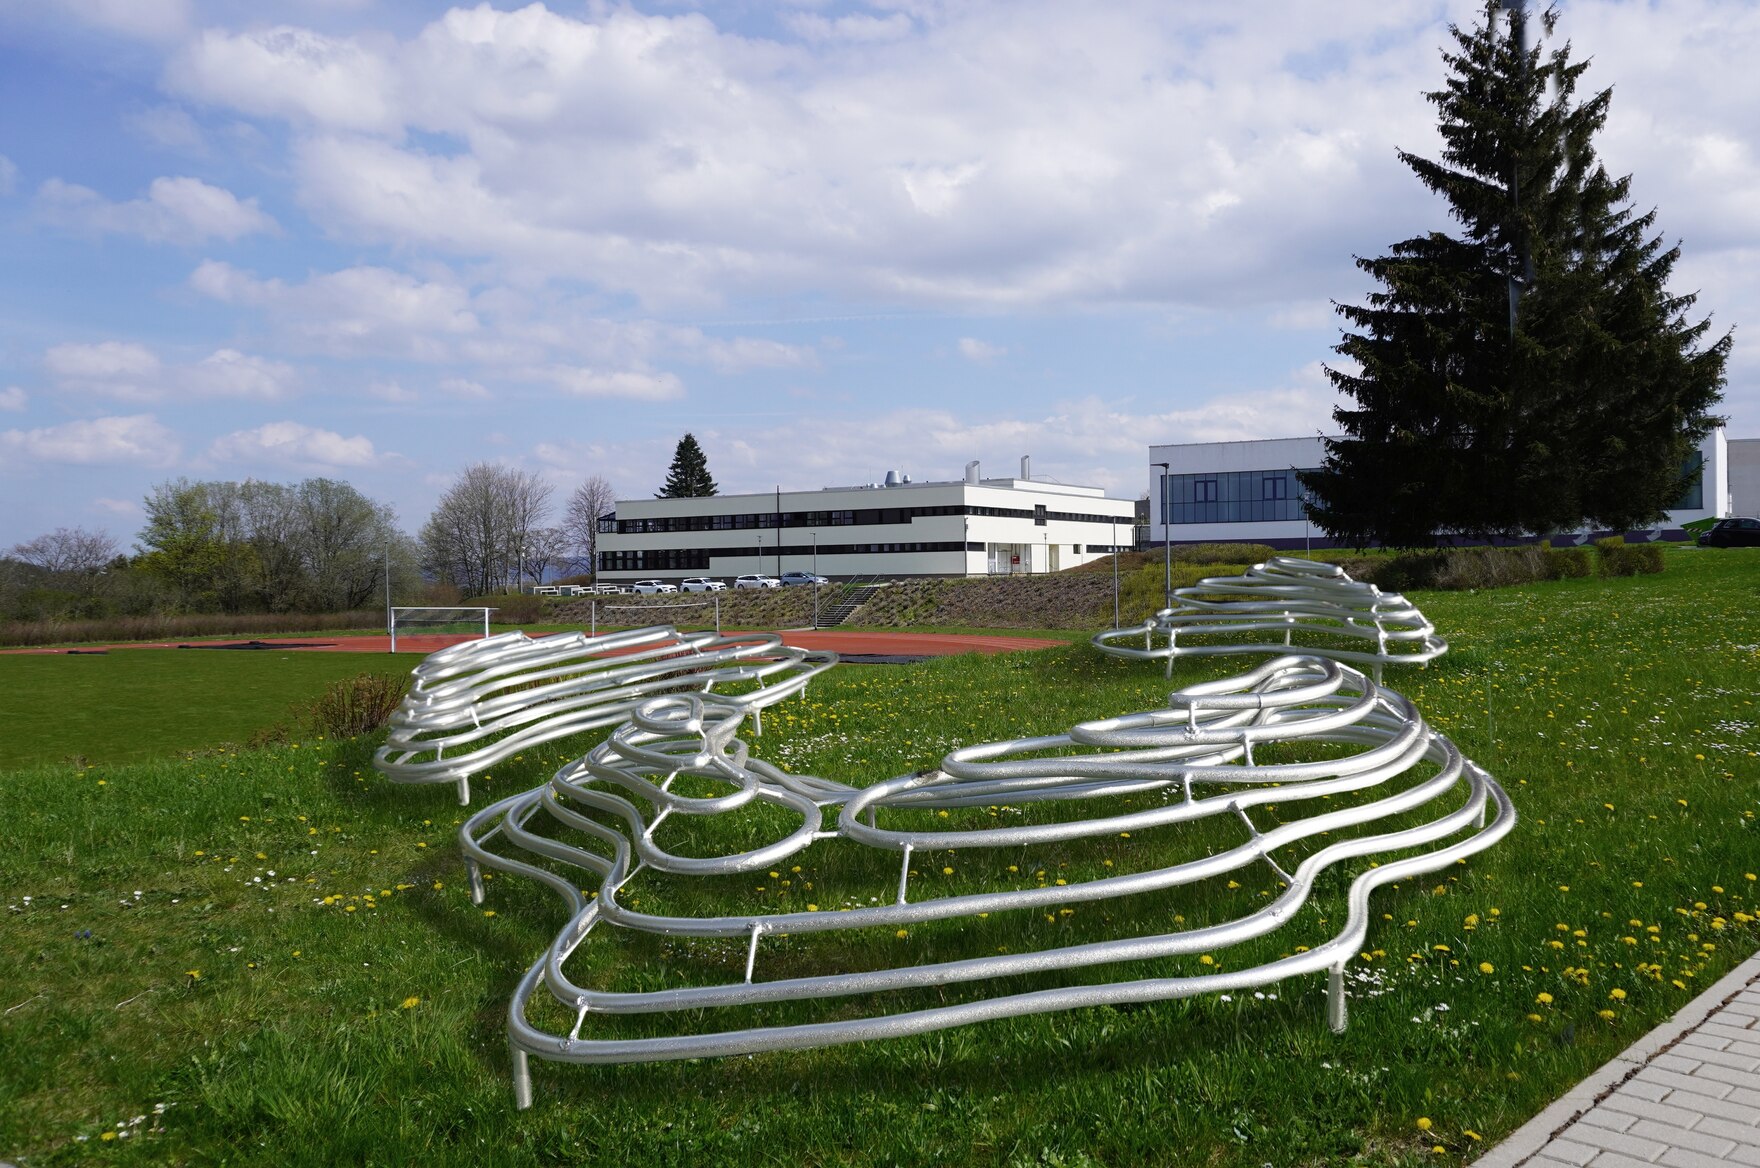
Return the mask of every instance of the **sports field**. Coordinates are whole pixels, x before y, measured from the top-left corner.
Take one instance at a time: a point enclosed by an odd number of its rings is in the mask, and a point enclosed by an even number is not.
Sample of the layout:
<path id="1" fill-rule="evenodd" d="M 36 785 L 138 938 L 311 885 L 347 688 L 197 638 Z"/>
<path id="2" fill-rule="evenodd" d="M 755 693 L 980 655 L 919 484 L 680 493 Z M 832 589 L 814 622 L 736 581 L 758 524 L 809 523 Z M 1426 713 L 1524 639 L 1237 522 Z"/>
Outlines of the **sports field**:
<path id="1" fill-rule="evenodd" d="M 1521 817 L 1514 835 L 1445 876 L 1380 893 L 1345 1035 L 1326 1029 L 1320 978 L 1288 983 L 1271 993 L 1059 1014 L 816 1052 L 618 1068 L 537 1065 L 537 1106 L 513 1111 L 501 1025 L 508 993 L 560 920 L 552 896 L 509 879 L 492 881 L 485 906 L 469 903 L 451 833 L 460 816 L 449 788 L 390 788 L 370 770 L 371 740 L 212 750 L 133 763 L 67 764 L 133 701 L 214 744 L 241 739 L 234 726 L 281 717 L 295 670 L 358 670 L 363 658 L 337 655 L 115 653 L 103 658 L 0 658 L 0 676 L 32 713 L 5 726 L 15 768 L 0 774 L 0 875 L 8 917 L 0 959 L 0 1158 L 29 1163 L 571 1163 L 1378 1164 L 1458 1163 L 1519 1123 L 1760 945 L 1760 552 L 1675 550 L 1664 575 L 1414 597 L 1453 646 L 1436 665 L 1387 678 L 1509 789 Z M 754 752 L 792 770 L 862 783 L 924 767 L 956 744 L 1062 729 L 1076 720 L 1159 705 L 1169 687 L 1158 668 L 1105 658 L 1082 646 L 830 672 L 767 718 Z M 481 802 L 531 786 L 592 739 L 537 750 L 472 783 Z M 621 985 L 660 984 L 691 972 L 660 946 L 619 951 L 594 973 Z M 1067 919 L 1013 923 L 1007 944 L 1102 936 L 1139 922 L 1082 911 Z M 1197 920 L 1268 892 L 1268 887 L 1195 887 L 1155 908 Z M 850 968 L 935 939 L 887 934 L 837 955 Z M 951 888 L 984 887 L 1006 875 L 935 855 Z M 80 666 L 123 667 L 140 659 L 126 702 Z M 1238 663 L 1193 660 L 1176 666 L 1174 685 L 1234 671 Z M 89 730 L 48 739 L 40 728 L 76 711 Z M 195 678 L 209 698 L 189 708 L 190 670 L 261 670 Z M 1051 872 L 1071 858 L 1050 849 L 1023 862 Z M 1336 911 L 1342 884 L 1332 884 L 1311 911 Z"/>

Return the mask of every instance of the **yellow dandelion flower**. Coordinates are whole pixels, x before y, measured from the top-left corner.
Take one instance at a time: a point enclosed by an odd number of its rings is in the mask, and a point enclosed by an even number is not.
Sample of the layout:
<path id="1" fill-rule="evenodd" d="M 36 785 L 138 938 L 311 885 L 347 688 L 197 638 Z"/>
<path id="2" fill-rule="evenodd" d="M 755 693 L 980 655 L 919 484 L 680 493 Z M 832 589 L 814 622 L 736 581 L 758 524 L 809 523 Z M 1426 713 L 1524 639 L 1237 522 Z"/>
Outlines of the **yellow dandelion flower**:
<path id="1" fill-rule="evenodd" d="M 1427 1132 L 1433 1128 L 1433 1121 L 1427 1117 L 1419 1117 L 1416 1122 L 1418 1130 Z"/>
<path id="2" fill-rule="evenodd" d="M 416 996 L 410 996 L 403 1000 L 400 1007 L 405 1010 L 413 1009 L 421 1004 L 421 999 Z"/>
<path id="3" fill-rule="evenodd" d="M 1548 992 L 1543 991 L 1537 995 L 1536 1000 L 1539 1004 L 1546 1005 L 1552 1004 L 1554 1000 L 1553 996 Z"/>
<path id="4" fill-rule="evenodd" d="M 1480 962 L 1478 969 L 1483 974 L 1491 974 L 1495 972 L 1495 968 L 1493 964 L 1489 962 Z"/>
<path id="5" fill-rule="evenodd" d="M 1609 997 L 1614 1000 L 1619 1001 L 1623 1001 L 1627 996 L 1626 990 L 1620 988 L 1615 988 L 1610 991 Z"/>

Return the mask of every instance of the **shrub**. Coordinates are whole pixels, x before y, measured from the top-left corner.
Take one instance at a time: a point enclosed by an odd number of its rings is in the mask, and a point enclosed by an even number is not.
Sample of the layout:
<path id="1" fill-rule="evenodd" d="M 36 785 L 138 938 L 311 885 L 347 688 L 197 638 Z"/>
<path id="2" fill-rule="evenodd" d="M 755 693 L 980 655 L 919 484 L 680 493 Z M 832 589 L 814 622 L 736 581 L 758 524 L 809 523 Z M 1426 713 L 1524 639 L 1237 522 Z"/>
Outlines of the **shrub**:
<path id="1" fill-rule="evenodd" d="M 165 641 L 218 636 L 257 636 L 282 633 L 316 633 L 325 630 L 383 629 L 385 618 L 383 610 L 340 613 L 206 614 L 119 616 L 96 620 L 9 621 L 0 624 L 0 645 L 19 646 L 90 642 Z"/>
<path id="2" fill-rule="evenodd" d="M 1593 565 L 1590 551 L 1582 548 L 1545 548 L 1549 574 L 1548 579 L 1584 578 L 1592 575 Z"/>
<path id="3" fill-rule="evenodd" d="M 1622 535 L 1595 540 L 1601 575 L 1610 577 L 1660 573 L 1664 567 L 1662 547 L 1654 544 L 1627 545 Z"/>
<path id="4" fill-rule="evenodd" d="M 334 738 L 348 738 L 371 732 L 386 725 L 407 691 L 409 680 L 407 675 L 400 676 L 372 673 L 363 673 L 333 682 L 306 711 L 306 719 L 318 733 Z"/>
<path id="5" fill-rule="evenodd" d="M 462 602 L 462 607 L 485 607 L 497 609 L 490 617 L 493 624 L 512 625 L 526 625 L 538 623 L 545 619 L 545 598 L 531 594 L 510 592 L 470 598 Z"/>
<path id="6" fill-rule="evenodd" d="M 1171 559 L 1177 563 L 1223 565 L 1248 565 L 1262 562 L 1280 554 L 1277 550 L 1267 545 L 1252 543 L 1201 543 L 1172 546 Z"/>

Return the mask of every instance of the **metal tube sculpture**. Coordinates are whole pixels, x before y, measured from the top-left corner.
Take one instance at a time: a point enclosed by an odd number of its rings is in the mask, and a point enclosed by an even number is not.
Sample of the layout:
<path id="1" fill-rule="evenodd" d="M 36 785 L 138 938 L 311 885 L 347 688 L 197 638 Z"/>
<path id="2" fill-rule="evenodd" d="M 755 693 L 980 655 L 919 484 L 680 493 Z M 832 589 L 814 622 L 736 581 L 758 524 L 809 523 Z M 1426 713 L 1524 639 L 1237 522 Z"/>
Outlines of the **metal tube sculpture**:
<path id="1" fill-rule="evenodd" d="M 1104 653 L 1138 659 L 1165 660 L 1169 677 L 1176 656 L 1299 652 L 1369 666 L 1379 682 L 1383 663 L 1423 664 L 1444 654 L 1449 647 L 1422 613 L 1399 593 L 1381 591 L 1376 585 L 1354 580 L 1338 565 L 1278 556 L 1238 576 L 1208 578 L 1173 593 L 1179 602 L 1137 627 L 1100 631 L 1092 643 Z M 1333 643 L 1340 638 L 1374 642 L 1374 650 L 1343 648 Z M 1281 631 L 1280 645 L 1240 635 Z"/>
<path id="2" fill-rule="evenodd" d="M 958 748 L 934 767 L 860 788 L 783 770 L 754 756 L 738 733 L 754 704 L 712 692 L 647 698 L 603 743 L 538 787 L 481 809 L 460 829 L 475 900 L 483 900 L 482 868 L 526 876 L 552 888 L 567 906 L 569 921 L 518 983 L 507 1019 L 519 1107 L 532 1103 L 529 1057 L 584 1064 L 650 1061 L 817 1047 L 1091 1005 L 1147 1002 L 1261 986 L 1310 972 L 1329 971 L 1329 1022 L 1344 1029 L 1343 968 L 1364 942 L 1374 889 L 1441 868 L 1492 845 L 1512 828 L 1515 813 L 1499 784 L 1425 723 L 1409 700 L 1335 660 L 1283 655 L 1235 677 L 1192 685 L 1174 694 L 1165 708 L 1082 723 L 1063 733 Z M 1349 865 L 1350 885 L 1324 939 L 1273 958 L 1250 947 L 1267 933 L 1328 923 L 1304 909 L 1324 873 Z M 699 984 L 595 986 L 626 945 L 666 945 L 667 964 Z M 1063 919 L 1080 905 L 1139 922 L 1139 934 L 1034 943 L 1034 921 Z M 924 856 L 957 851 L 960 868 L 986 874 L 975 889 L 948 891 Z M 1272 888 L 1230 917 L 1221 881 L 1257 870 Z M 1222 919 L 1184 930 L 1169 906 L 1188 887 Z M 769 883 L 804 864 L 826 872 L 811 900 Z M 898 1007 L 897 993 L 958 985 L 952 1000 Z M 764 940 L 784 948 L 775 977 L 759 978 Z M 995 952 L 991 914 L 1027 952 Z M 731 1028 L 702 1030 L 698 1018 L 722 1008 L 734 1012 Z M 783 1020 L 755 1022 L 747 1009 L 768 1004 Z M 1230 947 L 1243 945 L 1245 967 L 1223 969 Z M 1131 979 L 1088 975 L 1105 962 Z M 994 983 L 1034 974 L 1036 986 Z M 849 968 L 850 955 L 865 953 L 867 968 Z"/>
<path id="3" fill-rule="evenodd" d="M 836 655 L 787 647 L 774 634 L 682 634 L 670 627 L 656 626 L 597 636 L 574 633 L 532 638 L 516 631 L 453 646 L 428 656 L 414 669 L 411 689 L 390 721 L 388 740 L 375 752 L 374 767 L 394 783 L 457 783 L 460 805 L 469 804 L 469 776 L 537 744 L 621 722 L 643 702 L 663 693 L 700 692 L 739 682 L 756 682 L 759 688 L 724 700 L 751 714 L 761 729 L 761 710 L 800 691 L 813 676 L 836 662 Z"/>

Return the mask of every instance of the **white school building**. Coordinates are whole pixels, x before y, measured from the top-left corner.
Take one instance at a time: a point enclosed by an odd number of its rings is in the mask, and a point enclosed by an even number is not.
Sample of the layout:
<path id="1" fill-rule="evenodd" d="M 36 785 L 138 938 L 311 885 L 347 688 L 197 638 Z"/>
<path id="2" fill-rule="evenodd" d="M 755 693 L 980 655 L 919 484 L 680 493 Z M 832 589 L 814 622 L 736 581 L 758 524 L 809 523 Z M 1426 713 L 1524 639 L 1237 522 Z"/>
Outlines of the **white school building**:
<path id="1" fill-rule="evenodd" d="M 1330 539 L 1307 521 L 1297 471 L 1318 469 L 1324 457 L 1323 438 L 1316 436 L 1244 441 L 1155 445 L 1149 446 L 1150 542 L 1255 542 L 1283 549 L 1331 545 Z M 1701 476 L 1668 515 L 1661 529 L 1679 539 L 1682 524 L 1709 517 L 1760 515 L 1760 440 L 1728 441 L 1720 427 L 1705 438 L 1696 452 Z"/>
<path id="2" fill-rule="evenodd" d="M 1106 497 L 1102 489 L 1031 479 L 1029 461 L 1023 458 L 1019 477 L 982 478 L 978 462 L 969 463 L 963 480 L 917 482 L 889 471 L 881 482 L 839 487 L 692 498 L 619 500 L 614 513 L 601 519 L 598 541 L 598 578 L 604 582 L 705 576 L 727 580 L 743 574 L 806 571 L 832 578 L 1007 575 L 1054 572 L 1086 563 L 1132 544 L 1135 502 Z"/>

